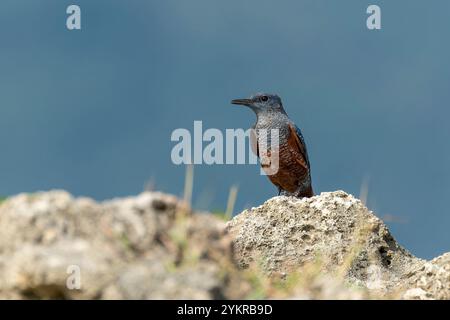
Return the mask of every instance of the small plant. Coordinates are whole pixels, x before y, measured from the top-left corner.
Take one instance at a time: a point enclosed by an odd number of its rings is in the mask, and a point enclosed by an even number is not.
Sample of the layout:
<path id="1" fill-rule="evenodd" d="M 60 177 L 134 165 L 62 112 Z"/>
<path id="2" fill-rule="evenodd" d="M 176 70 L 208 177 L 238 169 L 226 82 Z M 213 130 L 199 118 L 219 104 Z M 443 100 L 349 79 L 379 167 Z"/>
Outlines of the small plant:
<path id="1" fill-rule="evenodd" d="M 233 185 L 230 189 L 227 204 L 227 208 L 225 212 L 225 218 L 227 221 L 232 219 L 234 208 L 236 202 L 238 191 L 238 187 L 235 185 Z"/>

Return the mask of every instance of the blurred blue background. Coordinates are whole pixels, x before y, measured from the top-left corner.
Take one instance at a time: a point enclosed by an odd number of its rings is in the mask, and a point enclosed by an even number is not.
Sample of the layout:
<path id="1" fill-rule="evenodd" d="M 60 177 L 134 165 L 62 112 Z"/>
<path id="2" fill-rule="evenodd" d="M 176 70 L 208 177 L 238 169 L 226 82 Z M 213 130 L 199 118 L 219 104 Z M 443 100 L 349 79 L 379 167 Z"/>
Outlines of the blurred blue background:
<path id="1" fill-rule="evenodd" d="M 6 196 L 22 192 L 63 188 L 75 194 L 102 199 L 139 193 L 150 180 L 160 190 L 180 195 L 183 190 L 185 167 L 172 165 L 170 135 L 175 128 L 192 129 L 194 120 L 202 120 L 204 128 L 249 128 L 255 117 L 249 110 L 230 105 L 230 99 L 245 97 L 257 91 L 275 92 L 281 96 L 288 114 L 302 129 L 309 149 L 315 192 L 342 189 L 358 196 L 364 180 L 369 183 L 368 206 L 387 222 L 399 242 L 420 257 L 429 258 L 450 250 L 450 220 L 448 200 L 450 195 L 449 56 L 450 2 L 445 0 L 423 1 L 343 1 L 193 0 L 189 1 L 91 0 L 2 0 L 0 4 L 0 148 L 0 194 Z M 230 185 L 239 184 L 236 211 L 259 204 L 277 192 L 255 165 L 203 165 L 195 167 L 194 204 L 201 209 L 225 209 Z M 66 30 L 66 7 L 74 2 L 82 9 L 82 31 Z M 369 31 L 366 27 L 366 7 L 376 3 L 382 8 L 382 31 Z"/>

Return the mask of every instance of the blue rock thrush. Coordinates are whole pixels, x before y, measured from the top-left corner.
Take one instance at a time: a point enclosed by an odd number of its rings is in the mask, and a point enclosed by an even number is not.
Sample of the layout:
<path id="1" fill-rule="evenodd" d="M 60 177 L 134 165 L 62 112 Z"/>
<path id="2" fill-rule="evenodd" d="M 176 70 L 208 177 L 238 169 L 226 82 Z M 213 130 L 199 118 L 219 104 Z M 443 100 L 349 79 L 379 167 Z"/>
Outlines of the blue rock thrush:
<path id="1" fill-rule="evenodd" d="M 261 160 L 261 165 L 271 182 L 278 188 L 279 194 L 283 195 L 299 197 L 299 198 L 310 197 L 314 195 L 311 183 L 310 165 L 305 142 L 300 129 L 290 120 L 283 107 L 280 97 L 273 94 L 259 93 L 248 99 L 240 99 L 232 100 L 232 104 L 247 106 L 253 110 L 257 116 L 257 120 L 252 129 L 253 129 L 250 138 L 253 150 Z M 267 159 L 273 159 L 275 154 L 278 158 L 278 170 L 267 170 L 267 163 L 264 163 L 261 153 L 261 146 L 265 146 Z M 278 145 L 274 143 L 272 147 L 270 132 L 274 129 L 279 132 Z"/>

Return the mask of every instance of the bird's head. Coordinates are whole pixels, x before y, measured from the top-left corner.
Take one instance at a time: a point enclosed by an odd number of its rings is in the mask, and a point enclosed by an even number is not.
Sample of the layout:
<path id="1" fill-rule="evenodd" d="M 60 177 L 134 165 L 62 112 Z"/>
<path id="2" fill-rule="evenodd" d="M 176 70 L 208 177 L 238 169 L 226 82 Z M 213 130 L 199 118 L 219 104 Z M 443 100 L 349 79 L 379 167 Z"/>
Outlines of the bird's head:
<path id="1" fill-rule="evenodd" d="M 285 112 L 282 105 L 281 98 L 275 94 L 259 93 L 254 95 L 249 98 L 243 99 L 236 99 L 231 101 L 232 104 L 239 105 L 243 105 L 251 108 L 256 114 L 273 111 L 278 111 Z"/>

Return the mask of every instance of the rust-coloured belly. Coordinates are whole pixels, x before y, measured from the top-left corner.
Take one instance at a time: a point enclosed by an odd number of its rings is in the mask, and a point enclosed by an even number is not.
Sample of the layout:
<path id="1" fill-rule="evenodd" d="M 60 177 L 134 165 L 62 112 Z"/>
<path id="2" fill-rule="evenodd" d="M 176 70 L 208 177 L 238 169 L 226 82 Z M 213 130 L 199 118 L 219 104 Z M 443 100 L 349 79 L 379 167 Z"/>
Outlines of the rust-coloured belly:
<path id="1" fill-rule="evenodd" d="M 306 168 L 299 164 L 298 160 L 301 155 L 290 148 L 288 145 L 280 147 L 279 152 L 273 149 L 270 153 L 270 168 L 263 166 L 264 169 L 272 183 L 284 190 L 292 193 L 296 192 L 303 181 L 308 178 L 308 172 Z M 278 171 L 274 170 L 274 163 L 276 166 L 276 159 L 275 158 L 278 153 Z"/>

